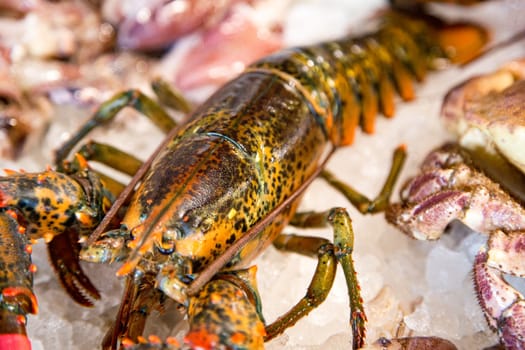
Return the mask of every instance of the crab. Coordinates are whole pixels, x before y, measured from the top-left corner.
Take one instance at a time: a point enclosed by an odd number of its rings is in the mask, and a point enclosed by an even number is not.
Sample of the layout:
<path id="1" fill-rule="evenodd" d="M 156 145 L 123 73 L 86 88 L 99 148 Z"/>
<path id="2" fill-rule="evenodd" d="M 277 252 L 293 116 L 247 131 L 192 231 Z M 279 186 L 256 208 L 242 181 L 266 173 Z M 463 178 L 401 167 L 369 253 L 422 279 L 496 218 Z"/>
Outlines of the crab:
<path id="1" fill-rule="evenodd" d="M 457 135 L 458 143 L 444 145 L 430 153 L 421 165 L 421 173 L 409 180 L 400 191 L 401 203 L 392 204 L 386 212 L 387 220 L 412 237 L 423 240 L 434 240 L 440 237 L 452 221 L 459 220 L 475 231 L 488 234 L 487 244 L 479 249 L 474 261 L 473 276 L 478 299 L 490 327 L 497 332 L 501 343 L 506 349 L 525 349 L 525 297 L 505 280 L 504 274 L 525 277 L 525 156 L 523 152 L 525 139 L 525 58 L 508 64 L 494 73 L 471 79 L 452 89 L 445 98 L 442 110 L 442 116 L 448 129 Z"/>

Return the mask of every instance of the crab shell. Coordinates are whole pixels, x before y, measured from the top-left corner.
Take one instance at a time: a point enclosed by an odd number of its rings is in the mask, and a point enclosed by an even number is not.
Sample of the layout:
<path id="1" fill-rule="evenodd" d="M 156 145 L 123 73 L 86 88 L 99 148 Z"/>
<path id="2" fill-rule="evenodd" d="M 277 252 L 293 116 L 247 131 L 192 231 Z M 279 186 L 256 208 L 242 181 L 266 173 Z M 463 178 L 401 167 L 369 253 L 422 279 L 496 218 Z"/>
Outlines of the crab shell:
<path id="1" fill-rule="evenodd" d="M 441 114 L 447 128 L 459 137 L 459 144 L 468 149 L 483 148 L 488 152 L 501 154 L 525 174 L 525 153 L 521 150 L 525 149 L 525 117 L 523 101 L 525 100 L 525 58 L 509 63 L 494 73 L 473 78 L 461 84 L 450 91 L 445 98 Z"/>

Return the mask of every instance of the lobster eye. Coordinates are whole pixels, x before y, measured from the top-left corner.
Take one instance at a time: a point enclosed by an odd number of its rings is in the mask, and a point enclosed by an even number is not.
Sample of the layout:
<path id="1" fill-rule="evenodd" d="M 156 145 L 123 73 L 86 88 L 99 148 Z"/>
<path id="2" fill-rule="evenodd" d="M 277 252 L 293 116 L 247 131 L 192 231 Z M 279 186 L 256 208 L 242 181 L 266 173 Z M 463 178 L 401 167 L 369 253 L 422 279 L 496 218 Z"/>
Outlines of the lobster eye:
<path id="1" fill-rule="evenodd" d="M 162 254 L 167 255 L 171 254 L 175 251 L 176 243 L 175 245 L 175 240 L 165 241 L 163 236 L 162 242 L 157 246 L 158 251 Z"/>
<path id="2" fill-rule="evenodd" d="M 179 237 L 180 236 L 180 232 L 178 229 L 174 228 L 175 229 L 170 229 L 163 232 L 162 236 L 161 241 L 157 248 L 160 253 L 163 254 L 172 254 L 175 250 L 176 245 L 176 241 Z"/>
<path id="3" fill-rule="evenodd" d="M 160 253 L 165 255 L 169 255 L 173 253 L 175 250 L 175 244 L 173 243 L 172 245 L 168 247 L 162 246 L 158 246 L 157 248 Z"/>

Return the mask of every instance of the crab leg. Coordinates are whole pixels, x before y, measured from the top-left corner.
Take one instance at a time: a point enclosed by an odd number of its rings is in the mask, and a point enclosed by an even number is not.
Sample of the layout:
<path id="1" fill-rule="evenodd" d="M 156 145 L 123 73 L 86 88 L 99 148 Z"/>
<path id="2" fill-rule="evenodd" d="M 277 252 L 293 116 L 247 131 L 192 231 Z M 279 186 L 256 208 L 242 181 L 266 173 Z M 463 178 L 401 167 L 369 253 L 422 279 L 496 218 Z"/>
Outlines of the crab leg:
<path id="1" fill-rule="evenodd" d="M 481 173 L 462 163 L 455 163 L 459 156 L 451 149 L 448 156 L 455 161 L 451 164 L 447 161 L 440 164 L 439 159 L 443 159 L 447 151 L 446 147 L 432 153 L 430 158 L 437 166 L 432 168 L 427 162 L 424 172 L 407 183 L 402 192 L 402 204 L 392 204 L 386 212 L 387 220 L 412 237 L 420 239 L 438 239 L 445 230 L 448 224 L 455 219 L 460 220 L 475 231 L 490 233 L 498 228 L 508 232 L 525 228 L 525 209 L 496 184 Z"/>
<path id="2" fill-rule="evenodd" d="M 472 229 L 490 235 L 486 248 L 482 248 L 475 258 L 474 269 L 474 277 L 478 298 L 490 326 L 498 332 L 502 343 L 508 349 L 525 349 L 525 298 L 504 280 L 502 273 L 525 277 L 525 209 L 495 182 L 469 164 L 470 160 L 466 154 L 460 153 L 459 149 L 449 144 L 429 154 L 422 167 L 422 173 L 409 181 L 401 191 L 402 203 L 392 205 L 387 211 L 387 219 L 410 236 L 420 239 L 438 239 L 452 220 L 460 220 Z"/>
<path id="3" fill-rule="evenodd" d="M 525 349 L 525 300 L 524 296 L 507 283 L 502 276 L 502 272 L 509 273 L 523 277 L 525 269 L 525 262 L 523 255 L 525 236 L 523 232 L 515 232 L 508 234 L 498 230 L 491 235 L 488 244 L 489 250 L 482 249 L 476 256 L 474 267 L 474 280 L 476 284 L 479 300 L 489 325 L 496 330 L 505 348 L 510 350 Z M 500 248 L 506 249 L 503 253 Z"/>
<path id="4" fill-rule="evenodd" d="M 323 170 L 321 173 L 321 177 L 330 185 L 340 192 L 351 202 L 354 207 L 364 214 L 370 214 L 384 211 L 389 204 L 389 202 L 393 189 L 406 158 L 406 149 L 405 145 L 401 145 L 394 151 L 392 164 L 386 180 L 380 192 L 375 199 L 371 200 L 347 184 L 339 180 L 327 170 Z"/>

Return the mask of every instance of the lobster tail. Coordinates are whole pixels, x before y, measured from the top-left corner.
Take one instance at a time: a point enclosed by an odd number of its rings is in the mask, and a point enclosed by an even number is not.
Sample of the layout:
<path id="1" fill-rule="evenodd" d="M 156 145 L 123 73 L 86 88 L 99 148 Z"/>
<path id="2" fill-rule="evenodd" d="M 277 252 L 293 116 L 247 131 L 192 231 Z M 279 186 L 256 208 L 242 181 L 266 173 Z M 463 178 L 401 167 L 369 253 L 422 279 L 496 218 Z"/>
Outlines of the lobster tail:
<path id="1" fill-rule="evenodd" d="M 488 38 L 487 32 L 481 27 L 467 23 L 447 24 L 430 16 L 401 11 L 390 11 L 382 16 L 379 30 L 364 35 L 305 47 L 293 48 L 264 58 L 250 66 L 248 70 L 265 71 L 276 75 L 301 91 L 312 110 L 334 145 L 350 145 L 353 141 L 356 128 L 360 127 L 367 133 L 374 133 L 376 116 L 379 112 L 390 118 L 395 113 L 394 102 L 396 90 L 404 101 L 412 100 L 415 96 L 413 81 L 422 81 L 430 70 L 441 67 L 444 61 L 464 62 L 478 55 Z"/>
<path id="2" fill-rule="evenodd" d="M 449 60 L 453 63 L 458 64 L 464 64 L 471 61 L 480 55 L 490 38 L 490 36 L 487 30 L 480 26 L 469 22 L 459 22 L 457 23 L 441 25 L 436 31 L 439 44 L 445 51 Z"/>

